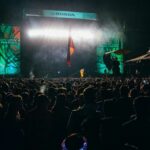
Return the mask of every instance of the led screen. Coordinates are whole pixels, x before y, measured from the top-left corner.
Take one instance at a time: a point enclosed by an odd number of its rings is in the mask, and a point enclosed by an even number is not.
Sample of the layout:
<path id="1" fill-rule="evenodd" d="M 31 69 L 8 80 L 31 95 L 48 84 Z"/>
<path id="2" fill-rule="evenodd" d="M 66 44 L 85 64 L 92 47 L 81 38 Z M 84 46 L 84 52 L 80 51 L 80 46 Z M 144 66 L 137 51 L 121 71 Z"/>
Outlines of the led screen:
<path id="1" fill-rule="evenodd" d="M 97 65 L 98 73 L 103 74 L 115 74 L 114 71 L 115 70 L 114 68 L 115 66 L 114 67 L 114 62 L 118 61 L 117 62 L 118 64 L 119 74 L 123 74 L 123 54 L 117 54 L 114 52 L 123 48 L 123 44 L 122 39 L 118 36 L 114 37 L 112 37 L 109 41 L 99 45 L 97 48 Z"/>
<path id="2" fill-rule="evenodd" d="M 20 72 L 20 28 L 18 26 L 14 26 L 6 25 L 2 24 L 1 26 L 0 24 L 0 74 L 3 75 L 10 75 L 19 74 Z"/>

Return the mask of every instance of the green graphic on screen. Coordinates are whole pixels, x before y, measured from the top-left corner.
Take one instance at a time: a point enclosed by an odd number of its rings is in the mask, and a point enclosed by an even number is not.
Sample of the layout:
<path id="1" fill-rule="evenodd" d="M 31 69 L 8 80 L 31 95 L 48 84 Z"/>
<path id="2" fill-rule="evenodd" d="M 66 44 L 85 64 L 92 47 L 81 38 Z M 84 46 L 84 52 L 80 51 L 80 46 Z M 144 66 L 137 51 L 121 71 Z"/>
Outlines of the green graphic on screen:
<path id="1" fill-rule="evenodd" d="M 119 70 L 120 74 L 123 74 L 123 54 L 117 54 L 114 52 L 123 48 L 123 44 L 122 40 L 118 34 L 114 35 L 113 34 L 112 38 L 108 39 L 110 40 L 102 44 L 100 44 L 97 48 L 97 65 L 98 73 L 103 74 L 111 74 L 115 73 L 113 71 L 113 61 L 114 59 L 118 61 L 119 66 Z M 109 53 L 110 51 L 112 53 Z M 107 54 L 108 52 L 108 55 L 105 54 Z"/>
<path id="2" fill-rule="evenodd" d="M 3 75 L 8 75 L 19 74 L 20 72 L 20 28 L 17 26 L 11 26 L 2 24 L 1 26 L 0 24 L 0 74 Z"/>

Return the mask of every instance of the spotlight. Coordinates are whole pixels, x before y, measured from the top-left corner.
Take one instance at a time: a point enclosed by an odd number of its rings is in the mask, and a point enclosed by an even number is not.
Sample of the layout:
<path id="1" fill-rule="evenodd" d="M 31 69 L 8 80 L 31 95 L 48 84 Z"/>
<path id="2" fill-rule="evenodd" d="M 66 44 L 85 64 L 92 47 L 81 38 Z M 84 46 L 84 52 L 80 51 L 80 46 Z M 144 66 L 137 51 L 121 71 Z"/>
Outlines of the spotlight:
<path id="1" fill-rule="evenodd" d="M 61 39 L 68 38 L 70 34 L 72 38 L 76 40 L 87 40 L 91 39 L 91 40 L 96 38 L 95 33 L 97 32 L 93 29 L 94 30 L 90 29 L 72 29 L 70 33 L 69 29 L 61 28 L 56 28 L 52 27 L 54 28 L 47 28 L 39 29 L 41 28 L 33 29 L 29 29 L 27 32 L 28 37 L 31 38 L 37 38 L 54 39 Z"/>
<path id="2" fill-rule="evenodd" d="M 91 30 L 93 29 L 87 30 L 89 29 L 75 29 L 77 30 L 73 30 L 71 33 L 71 35 L 73 38 L 78 40 L 79 39 L 87 39 L 85 40 L 90 39 L 94 39 L 95 38 L 94 31 Z"/>

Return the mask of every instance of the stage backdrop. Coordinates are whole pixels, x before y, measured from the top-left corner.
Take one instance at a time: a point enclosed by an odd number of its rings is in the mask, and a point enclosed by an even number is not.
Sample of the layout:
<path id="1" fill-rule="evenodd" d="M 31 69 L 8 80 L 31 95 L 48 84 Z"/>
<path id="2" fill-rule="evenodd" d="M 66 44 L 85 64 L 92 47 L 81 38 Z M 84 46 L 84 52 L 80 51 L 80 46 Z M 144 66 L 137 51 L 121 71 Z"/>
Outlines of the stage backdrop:
<path id="1" fill-rule="evenodd" d="M 2 24 L 0 26 L 0 75 L 15 75 L 20 73 L 20 28 L 17 26 L 13 26 Z"/>

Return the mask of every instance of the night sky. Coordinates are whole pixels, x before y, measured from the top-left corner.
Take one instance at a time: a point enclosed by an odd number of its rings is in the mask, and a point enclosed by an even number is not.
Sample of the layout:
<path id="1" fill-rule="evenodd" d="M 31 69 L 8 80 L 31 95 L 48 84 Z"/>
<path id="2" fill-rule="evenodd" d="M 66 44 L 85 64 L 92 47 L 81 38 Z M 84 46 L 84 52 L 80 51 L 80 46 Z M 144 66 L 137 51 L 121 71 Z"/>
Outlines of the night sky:
<path id="1" fill-rule="evenodd" d="M 99 18 L 99 23 L 105 22 L 105 20 L 111 19 L 120 23 L 123 27 L 124 24 L 126 28 L 125 31 L 126 39 L 125 43 L 125 47 L 133 51 L 132 55 L 140 53 L 142 53 L 147 50 L 150 46 L 150 12 L 149 7 L 150 7 L 149 3 L 150 3 L 148 0 L 125 0 L 127 1 L 117 0 L 1 0 L 0 3 L 0 23 L 5 23 L 10 24 L 21 25 L 22 19 L 22 13 L 23 9 L 29 8 L 32 9 L 45 9 L 64 10 L 73 11 L 90 12 L 94 12 L 98 14 Z"/>

